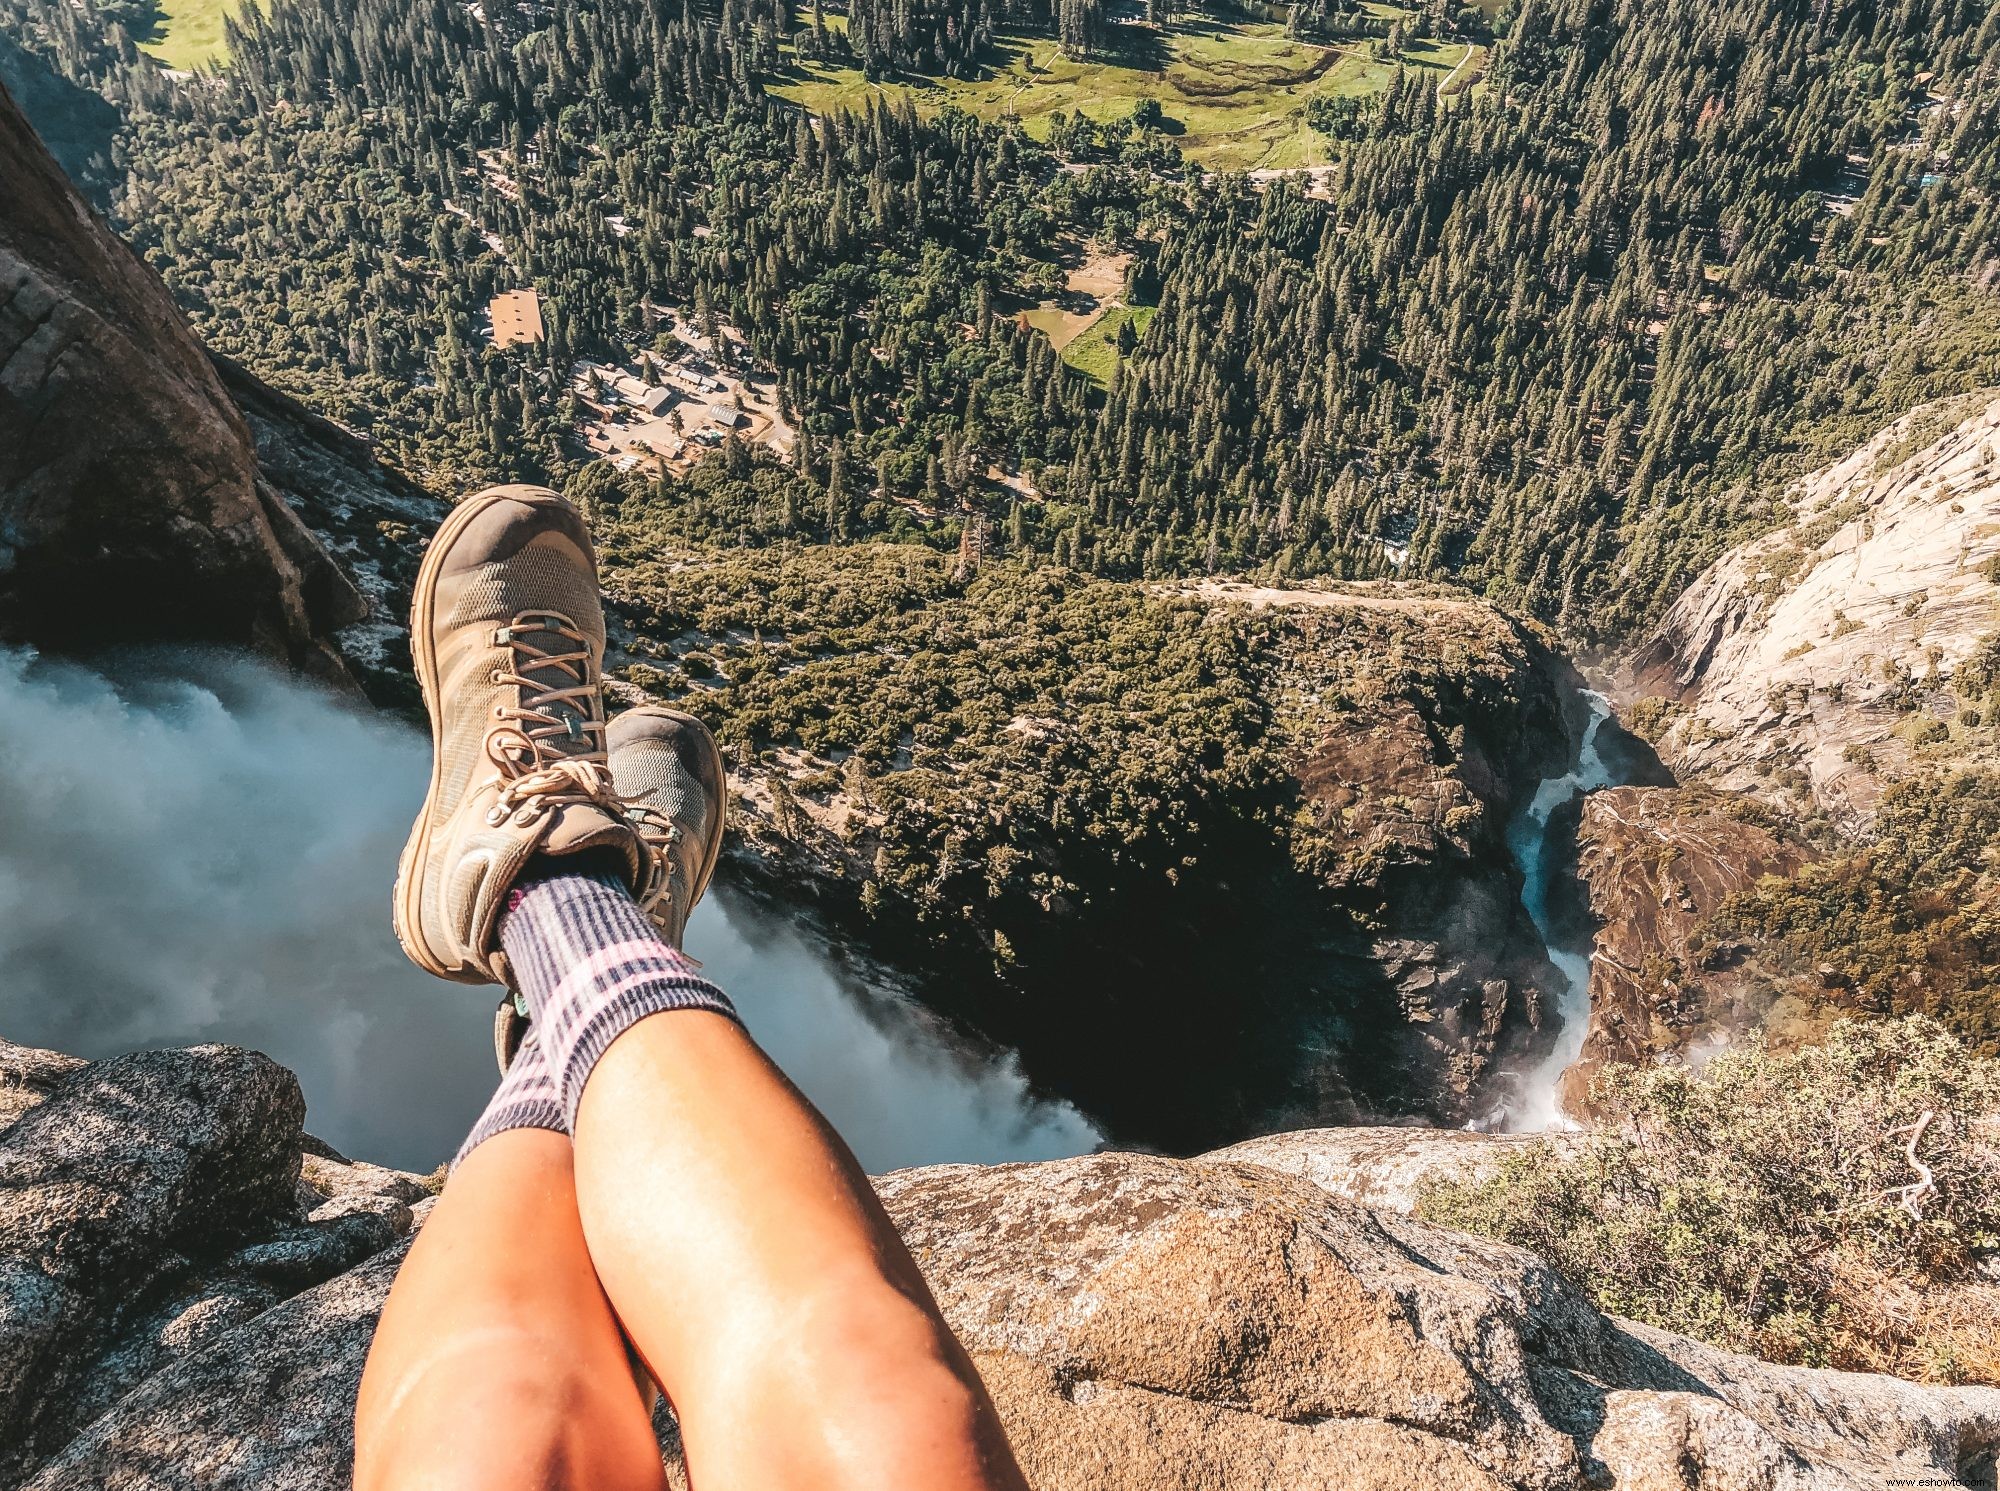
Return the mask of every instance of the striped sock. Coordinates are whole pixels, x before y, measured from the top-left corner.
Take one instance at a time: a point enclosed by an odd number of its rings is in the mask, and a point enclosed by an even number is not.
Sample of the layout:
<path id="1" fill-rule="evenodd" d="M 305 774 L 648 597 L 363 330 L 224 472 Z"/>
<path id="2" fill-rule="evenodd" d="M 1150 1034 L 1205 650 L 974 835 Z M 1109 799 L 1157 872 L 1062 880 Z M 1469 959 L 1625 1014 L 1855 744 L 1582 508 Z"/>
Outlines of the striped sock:
<path id="1" fill-rule="evenodd" d="M 643 1018 L 669 1010 L 704 1009 L 737 1018 L 733 1005 L 718 987 L 697 975 L 694 964 L 666 941 L 627 891 L 619 874 L 579 860 L 534 863 L 510 892 L 499 923 L 500 940 L 542 1043 L 567 1126 L 573 1131 L 578 1104 L 590 1071 L 617 1037 Z"/>
<path id="2" fill-rule="evenodd" d="M 537 1031 L 530 1029 L 491 1100 L 451 1163 L 454 1171 L 479 1144 L 503 1131 L 524 1128 L 542 1128 L 567 1135 L 563 1112 L 555 1080 L 539 1042 Z"/>

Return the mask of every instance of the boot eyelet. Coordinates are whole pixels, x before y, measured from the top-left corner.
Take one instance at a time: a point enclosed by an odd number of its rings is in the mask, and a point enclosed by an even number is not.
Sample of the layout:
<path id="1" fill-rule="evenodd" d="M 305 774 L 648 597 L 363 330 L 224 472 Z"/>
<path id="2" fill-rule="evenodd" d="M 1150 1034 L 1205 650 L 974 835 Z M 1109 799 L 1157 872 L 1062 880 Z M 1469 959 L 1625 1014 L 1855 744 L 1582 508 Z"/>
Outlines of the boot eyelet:
<path id="1" fill-rule="evenodd" d="M 488 811 L 485 817 L 487 825 L 497 827 L 506 821 L 507 813 L 503 807 L 496 806 Z"/>
<path id="2" fill-rule="evenodd" d="M 489 672 L 489 682 L 495 684 L 501 684 L 505 682 L 506 675 L 503 670 L 496 668 Z"/>
<path id="3" fill-rule="evenodd" d="M 513 814 L 513 822 L 515 826 L 520 827 L 529 826 L 535 819 L 537 815 L 535 808 L 523 806 Z"/>
<path id="4" fill-rule="evenodd" d="M 500 704 L 495 704 L 493 711 L 494 718 L 505 718 L 505 713 L 504 706 Z"/>

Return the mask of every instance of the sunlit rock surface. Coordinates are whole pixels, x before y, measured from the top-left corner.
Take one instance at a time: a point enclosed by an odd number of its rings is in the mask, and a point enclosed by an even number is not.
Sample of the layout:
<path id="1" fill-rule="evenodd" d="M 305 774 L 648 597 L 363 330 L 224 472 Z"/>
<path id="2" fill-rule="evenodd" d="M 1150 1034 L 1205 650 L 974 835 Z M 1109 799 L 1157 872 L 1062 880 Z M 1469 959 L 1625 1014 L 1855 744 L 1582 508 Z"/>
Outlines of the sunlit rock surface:
<path id="1" fill-rule="evenodd" d="M 1325 1132 L 1272 1137 L 1200 1160 L 1115 1153 L 1035 1164 L 931 1167 L 885 1175 L 877 1185 L 951 1322 L 976 1357 L 1033 1484 L 1045 1491 L 1298 1491 L 1622 1488 L 1626 1491 L 1861 1491 L 1900 1478 L 1991 1488 L 2000 1390 L 1919 1388 L 1893 1379 L 1775 1367 L 1604 1317 L 1529 1253 L 1358 1205 L 1306 1176 L 1390 1193 L 1412 1182 L 1393 1152 L 1397 1134 L 1419 1155 L 1489 1157 L 1511 1141 L 1380 1129 L 1350 1143 Z M 372 1329 L 409 1234 L 429 1203 L 417 1178 L 337 1159 L 300 1134 L 297 1089 L 282 1067 L 232 1048 L 205 1047 L 81 1064 L 9 1047 L 0 1056 L 24 1115 L 0 1139 L 0 1340 L 13 1386 L 0 1427 L 12 1471 L 35 1491 L 86 1486 L 112 1491 L 344 1491 L 351 1474 L 353 1400 Z M 662 1453 L 679 1482 L 677 1441 L 669 1424 Z"/>
<path id="2" fill-rule="evenodd" d="M 1782 527 L 1718 559 L 1676 602 L 1635 664 L 1632 694 L 1669 701 L 1661 752 L 1678 773 L 1718 787 L 1755 792 L 1792 809 L 1819 807 L 1844 829 L 1865 826 L 1885 784 L 1906 767 L 1928 721 L 1947 722 L 1959 711 L 1952 678 L 1994 633 L 2000 596 L 1991 568 L 2000 556 L 2000 399 L 1990 392 L 1914 410 L 1834 466 L 1805 479 L 1789 496 L 1793 514 Z"/>

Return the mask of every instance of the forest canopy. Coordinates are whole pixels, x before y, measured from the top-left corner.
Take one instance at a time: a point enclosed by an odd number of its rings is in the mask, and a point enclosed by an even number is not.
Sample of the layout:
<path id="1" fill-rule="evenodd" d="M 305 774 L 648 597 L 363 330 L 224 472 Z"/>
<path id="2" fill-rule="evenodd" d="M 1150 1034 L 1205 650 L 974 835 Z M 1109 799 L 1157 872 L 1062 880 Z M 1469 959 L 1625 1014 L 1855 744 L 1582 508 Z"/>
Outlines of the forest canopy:
<path id="1" fill-rule="evenodd" d="M 814 118 L 765 93 L 803 46 L 854 47 L 878 70 L 969 70 L 998 33 L 1084 25 L 1034 2 L 797 8 L 785 0 L 572 0 L 481 9 L 445 0 L 342 0 L 245 12 L 226 68 L 197 87 L 164 87 L 106 11 L 97 37 L 51 0 L 4 0 L 30 44 L 127 104 L 119 214 L 218 349 L 372 434 L 392 457 L 445 491 L 497 477 L 563 480 L 584 460 L 564 393 L 576 357 L 631 358 L 665 336 L 672 313 L 740 329 L 800 435 L 791 461 L 750 477 L 726 450 L 710 460 L 774 495 L 758 524 L 829 542 L 888 536 L 951 546 L 975 519 L 995 551 L 1106 575 L 1451 578 L 1594 644 L 1628 634 L 1743 529 L 1767 520 L 1782 476 L 1913 403 L 2000 378 L 2000 296 L 1996 296 L 2000 12 L 1963 0 L 1814 0 L 1511 0 L 1493 20 L 1482 82 L 1450 94 L 1407 68 L 1356 107 L 1324 111 L 1338 148 L 1324 172 L 1256 180 L 1191 170 L 1158 128 L 1082 121 L 1036 142 L 1018 124 L 888 105 Z M 1099 386 L 1067 365 L 1022 314 L 1061 283 L 1061 255 L 1092 241 L 1132 257 L 1123 299 L 1153 312 Z M 550 328 L 543 344 L 496 351 L 478 326 L 488 296 L 518 283 L 541 290 Z"/>

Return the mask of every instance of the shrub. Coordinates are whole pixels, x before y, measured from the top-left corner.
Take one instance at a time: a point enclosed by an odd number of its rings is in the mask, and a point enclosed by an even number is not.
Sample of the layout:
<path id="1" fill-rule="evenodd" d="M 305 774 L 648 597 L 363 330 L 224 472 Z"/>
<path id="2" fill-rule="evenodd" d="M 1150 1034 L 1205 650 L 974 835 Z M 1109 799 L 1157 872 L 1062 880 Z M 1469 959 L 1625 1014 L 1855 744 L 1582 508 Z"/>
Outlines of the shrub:
<path id="1" fill-rule="evenodd" d="M 1926 1014 L 1941 1020 L 1978 1052 L 2000 1055 L 2000 866 L 1989 851 L 2000 839 L 2000 772 L 1975 770 L 1911 778 L 1893 785 L 1882 799 L 1871 840 L 1804 867 L 1788 879 L 1769 878 L 1721 905 L 1708 930 L 1716 941 L 1744 941 L 1759 947 L 1767 964 L 1777 972 L 1810 981 L 1822 964 L 1844 973 L 1861 1008 L 1895 1014 Z"/>
<path id="2" fill-rule="evenodd" d="M 1658 744 L 1673 721 L 1684 711 L 1682 706 L 1663 697 L 1650 695 L 1638 699 L 1629 710 L 1628 726 L 1634 734 L 1650 743 Z"/>
<path id="3" fill-rule="evenodd" d="M 2000 1062 L 1978 1058 L 1933 1020 L 1911 1019 L 1836 1023 L 1823 1044 L 1780 1055 L 1756 1041 L 1713 1058 L 1705 1069 L 1613 1067 L 1598 1079 L 1603 1127 L 1570 1146 L 1543 1141 L 1515 1153 L 1486 1182 L 1434 1184 L 1419 1198 L 1421 1215 L 1534 1249 L 1608 1311 L 1788 1363 L 1876 1370 L 1940 1381 L 2000 1381 L 2000 1289 L 1979 1279 L 2000 1246 Z"/>

